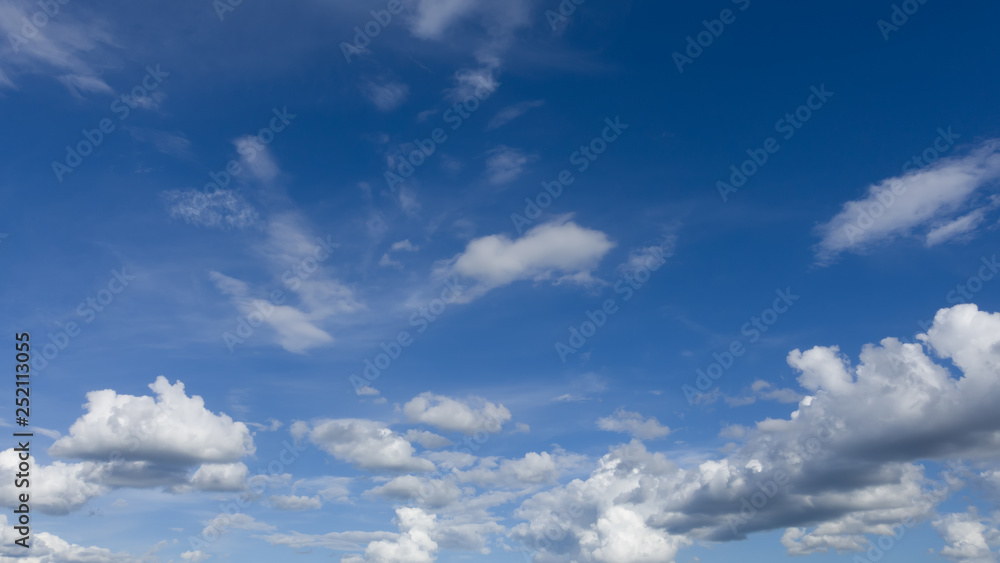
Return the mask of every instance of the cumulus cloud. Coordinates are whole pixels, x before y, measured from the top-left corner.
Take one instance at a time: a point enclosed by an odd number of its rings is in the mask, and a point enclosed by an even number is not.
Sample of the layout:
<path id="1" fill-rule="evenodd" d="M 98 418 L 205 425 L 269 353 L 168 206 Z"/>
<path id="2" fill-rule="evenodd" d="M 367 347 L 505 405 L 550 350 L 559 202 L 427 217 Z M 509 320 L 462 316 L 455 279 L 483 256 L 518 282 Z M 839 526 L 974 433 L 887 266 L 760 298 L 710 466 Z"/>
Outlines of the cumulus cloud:
<path id="1" fill-rule="evenodd" d="M 902 521 L 931 519 L 937 506 L 962 482 L 947 478 L 934 488 L 922 462 L 965 458 L 994 459 L 1000 440 L 1000 418 L 990 406 L 1000 400 L 1000 384 L 995 367 L 1000 364 L 1000 314 L 980 312 L 973 304 L 939 310 L 930 329 L 911 345 L 891 337 L 863 347 L 857 366 L 832 346 L 789 353 L 788 363 L 799 372 L 799 383 L 809 392 L 787 418 L 766 419 L 735 434 L 744 442 L 721 457 L 682 466 L 659 453 L 649 451 L 638 441 L 611 449 L 589 476 L 533 495 L 514 514 L 524 522 L 513 529 L 511 537 L 538 551 L 543 560 L 645 561 L 667 560 L 691 541 L 732 541 L 758 531 L 786 529 L 781 540 L 790 555 L 865 550 L 872 534 L 890 534 Z M 974 542 L 989 529 L 966 523 L 967 518 L 949 528 L 950 520 L 939 525 L 946 535 L 971 537 Z M 931 359 L 930 352 L 956 366 L 958 374 Z M 560 538 L 545 538 L 546 530 L 562 530 Z M 661 559 L 649 559 L 655 550 Z"/>
<path id="2" fill-rule="evenodd" d="M 958 563 L 996 563 L 999 554 L 991 548 L 1000 547 L 1000 531 L 997 527 L 1000 513 L 984 518 L 980 516 L 974 507 L 970 507 L 965 513 L 958 513 L 948 514 L 931 523 L 947 544 L 941 551 L 940 555 Z"/>
<path id="3" fill-rule="evenodd" d="M 218 189 L 211 192 L 204 192 L 197 190 L 175 190 L 164 192 L 163 197 L 171 217 L 182 219 L 187 223 L 202 226 L 229 229 L 233 228 L 240 229 L 254 225 L 258 220 L 258 212 L 237 191 Z"/>
<path id="4" fill-rule="evenodd" d="M 319 497 L 315 497 L 288 495 L 273 495 L 267 500 L 272 507 L 281 510 L 301 511 L 310 510 L 317 510 L 322 508 L 322 502 Z"/>
<path id="5" fill-rule="evenodd" d="M 427 424 L 443 430 L 460 432 L 470 436 L 478 432 L 499 432 L 504 424 L 512 418 L 508 409 L 501 404 L 495 404 L 475 396 L 463 402 L 449 397 L 437 395 L 427 392 L 415 397 L 403 406 L 403 411 L 410 422 Z"/>
<path id="6" fill-rule="evenodd" d="M 249 471 L 246 465 L 242 463 L 233 463 L 229 464 L 204 464 L 197 469 L 191 479 L 191 485 L 199 489 L 207 491 L 240 491 L 244 489 Z"/>
<path id="7" fill-rule="evenodd" d="M 416 456 L 413 446 L 405 439 L 378 422 L 362 419 L 327 419 L 316 422 L 312 427 L 300 425 L 293 427 L 301 432 L 313 443 L 339 460 L 349 462 L 360 468 L 368 470 L 408 471 L 432 471 L 435 466 L 431 461 Z"/>
<path id="8" fill-rule="evenodd" d="M 592 273 L 600 261 L 615 245 L 605 233 L 581 227 L 570 220 L 571 216 L 565 216 L 531 229 L 518 239 L 512 240 L 505 235 L 492 235 L 472 240 L 464 251 L 438 267 L 438 274 L 446 276 L 455 275 L 475 280 L 476 285 L 463 293 L 459 300 L 469 301 L 499 287 L 523 280 L 587 283 L 593 281 Z"/>
<path id="9" fill-rule="evenodd" d="M 627 433 L 641 440 L 648 440 L 665 437 L 670 433 L 670 428 L 661 425 L 655 417 L 645 418 L 639 413 L 619 409 L 611 416 L 598 419 L 597 424 L 600 429 L 613 432 Z"/>
<path id="10" fill-rule="evenodd" d="M 50 533 L 44 532 L 34 533 L 30 544 L 30 557 L 25 557 L 25 549 L 13 542 L 21 536 L 13 529 L 14 522 L 8 523 L 7 516 L 0 514 L 0 559 L 19 561 L 26 563 L 141 563 L 145 559 L 121 552 L 113 552 L 108 549 L 93 546 L 87 547 L 71 543 Z"/>
<path id="11" fill-rule="evenodd" d="M 31 508 L 50 514 L 66 514 L 81 507 L 89 500 L 107 493 L 109 489 L 103 482 L 108 470 L 100 464 L 91 462 L 68 464 L 58 461 L 50 465 L 40 465 L 34 456 L 29 456 L 28 462 L 31 466 Z M 18 499 L 19 495 L 25 491 L 16 487 L 14 476 L 19 472 L 18 466 L 21 461 L 18 453 L 12 448 L 0 452 L 0 473 L 11 477 L 0 482 L 0 504 L 7 507 L 17 507 L 20 503 Z"/>
<path id="12" fill-rule="evenodd" d="M 455 478 L 441 479 L 433 479 L 409 475 L 397 477 L 384 484 L 373 488 L 366 492 L 366 496 L 377 496 L 404 502 L 416 502 L 424 506 L 432 508 L 439 508 L 455 504 L 462 496 L 462 491 L 456 483 Z"/>
<path id="13" fill-rule="evenodd" d="M 56 441 L 48 451 L 53 456 L 101 461 L 107 460 L 116 452 L 125 460 L 181 465 L 194 465 L 204 463 L 234 463 L 255 451 L 252 437 L 246 425 L 223 414 L 216 414 L 205 408 L 205 402 L 199 395 L 188 397 L 181 381 L 171 385 L 165 377 L 159 376 L 149 387 L 156 397 L 121 395 L 110 389 L 89 392 L 87 396 L 86 413 L 74 422 L 67 435 Z"/>
<path id="14" fill-rule="evenodd" d="M 342 563 L 430 563 L 436 560 L 435 554 L 439 548 L 438 543 L 431 538 L 438 524 L 436 515 L 426 513 L 421 508 L 406 507 L 396 509 L 396 522 L 401 534 L 393 539 L 380 540 L 369 543 L 365 550 L 363 558 L 359 556 L 347 556 L 342 559 Z"/>
<path id="15" fill-rule="evenodd" d="M 539 485 L 553 484 L 568 471 L 578 468 L 587 459 L 583 456 L 558 450 L 553 453 L 545 452 L 530 452 L 518 459 L 502 459 L 492 456 L 477 459 L 474 466 L 466 470 L 455 469 L 454 473 L 461 482 L 491 488 L 525 489 Z"/>
<path id="16" fill-rule="evenodd" d="M 426 431 L 422 431 L 411 429 L 404 434 L 404 438 L 412 443 L 417 443 L 427 449 L 436 449 L 446 447 L 453 444 L 452 441 L 442 436 Z"/>
<path id="17" fill-rule="evenodd" d="M 938 244 L 958 235 L 970 233 L 981 220 L 975 211 L 953 220 L 957 213 L 973 204 L 977 196 L 1000 178 L 1000 140 L 993 139 L 983 142 L 964 156 L 945 158 L 925 168 L 887 179 L 869 187 L 866 195 L 862 198 L 845 203 L 841 211 L 831 219 L 817 227 L 816 232 L 821 239 L 815 248 L 818 262 L 827 264 L 844 252 L 864 252 L 876 245 L 895 238 L 930 229 L 929 233 L 923 234 L 928 245 Z"/>

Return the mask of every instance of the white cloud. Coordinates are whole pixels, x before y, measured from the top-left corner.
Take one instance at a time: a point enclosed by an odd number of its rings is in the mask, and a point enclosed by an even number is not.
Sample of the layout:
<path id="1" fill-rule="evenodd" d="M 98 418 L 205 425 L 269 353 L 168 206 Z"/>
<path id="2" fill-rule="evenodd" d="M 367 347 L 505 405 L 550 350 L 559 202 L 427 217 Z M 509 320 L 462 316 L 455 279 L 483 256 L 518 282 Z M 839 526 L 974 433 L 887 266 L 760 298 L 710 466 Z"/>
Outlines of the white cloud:
<path id="1" fill-rule="evenodd" d="M 996 563 L 999 554 L 990 548 L 1000 547 L 1000 531 L 997 527 L 997 521 L 1000 513 L 991 518 L 982 518 L 973 506 L 967 512 L 948 514 L 934 521 L 933 526 L 945 541 L 947 545 L 941 550 L 940 555 L 954 561 L 961 563 Z"/>
<path id="2" fill-rule="evenodd" d="M 413 252 L 419 250 L 419 247 L 413 245 L 409 239 L 405 239 L 392 244 L 390 250 L 394 252 L 402 251 Z"/>
<path id="3" fill-rule="evenodd" d="M 231 530 L 239 530 L 263 532 L 276 530 L 274 526 L 255 520 L 252 516 L 242 513 L 229 514 L 227 513 L 221 513 L 205 523 L 205 527 L 202 531 L 202 536 L 207 538 L 216 537 L 227 533 Z"/>
<path id="4" fill-rule="evenodd" d="M 197 469 L 191 479 L 192 486 L 205 491 L 240 491 L 244 489 L 249 471 L 246 465 L 242 463 L 231 463 L 229 464 L 204 464 Z"/>
<path id="5" fill-rule="evenodd" d="M 373 421 L 361 419 L 328 419 L 319 421 L 308 429 L 309 440 L 339 460 L 350 462 L 363 469 L 372 470 L 405 471 L 432 471 L 435 465 L 428 460 L 416 457 L 413 446 L 405 439 L 381 424 Z"/>
<path id="6" fill-rule="evenodd" d="M 427 424 L 443 430 L 460 432 L 470 436 L 478 432 L 499 432 L 504 424 L 512 418 L 508 409 L 501 404 L 495 404 L 474 396 L 466 401 L 462 401 L 426 392 L 412 399 L 403 406 L 403 411 L 410 422 Z"/>
<path id="7" fill-rule="evenodd" d="M 445 30 L 451 25 L 476 8 L 477 1 L 473 0 L 418 0 L 415 12 L 411 22 L 412 31 L 415 36 L 426 39 L 435 39 L 440 38 Z"/>
<path id="8" fill-rule="evenodd" d="M 339 551 L 358 551 L 363 549 L 363 544 L 373 541 L 394 539 L 399 535 L 391 532 L 366 532 L 352 531 L 350 532 L 334 532 L 321 535 L 312 535 L 295 532 L 284 534 L 273 534 L 258 536 L 272 545 L 283 545 L 297 550 L 301 550 L 314 547 L 321 547 Z M 351 560 L 352 556 L 348 555 L 341 559 L 342 562 Z"/>
<path id="9" fill-rule="evenodd" d="M 171 217 L 183 219 L 186 223 L 209 227 L 242 229 L 256 224 L 258 220 L 258 212 L 239 193 L 231 190 L 220 189 L 208 193 L 197 190 L 173 190 L 165 192 L 163 196 Z"/>
<path id="10" fill-rule="evenodd" d="M 422 431 L 411 429 L 406 432 L 403 437 L 412 443 L 417 443 L 427 449 L 439 449 L 453 444 L 452 441 L 442 436 L 426 431 Z"/>
<path id="11" fill-rule="evenodd" d="M 100 76 L 100 67 L 109 62 L 108 50 L 115 42 L 104 21 L 92 18 L 85 22 L 76 21 L 70 13 L 60 13 L 55 17 L 45 17 L 46 24 L 40 28 L 29 23 L 35 14 L 47 15 L 37 3 L 26 0 L 11 0 L 0 5 L 0 27 L 4 40 L 0 45 L 0 60 L 4 61 L 0 69 L 0 85 L 16 88 L 11 77 L 23 74 L 47 74 L 59 80 L 77 96 L 87 93 L 112 93 L 112 89 Z"/>
<path id="12" fill-rule="evenodd" d="M 754 532 L 786 528 L 781 540 L 790 555 L 865 550 L 872 535 L 893 534 L 893 526 L 908 519 L 925 520 L 963 482 L 948 476 L 932 487 L 922 462 L 955 459 L 994 459 L 1000 440 L 1000 417 L 983 417 L 1000 399 L 996 366 L 1000 364 L 1000 314 L 982 312 L 970 304 L 939 310 L 930 329 L 918 338 L 925 344 L 905 344 L 891 337 L 863 347 L 855 367 L 833 346 L 789 353 L 788 363 L 800 373 L 799 382 L 810 392 L 787 418 L 760 420 L 755 426 L 728 433 L 743 440 L 722 457 L 680 465 L 636 442 L 611 449 L 586 480 L 578 479 L 528 498 L 514 514 L 521 520 L 510 536 L 539 551 L 540 560 L 648 561 L 654 548 L 665 561 L 691 541 L 732 541 Z M 988 531 L 965 518 L 944 535 L 969 538 L 977 547 L 972 556 L 980 553 L 979 537 Z M 758 493 L 764 493 L 765 503 L 748 512 L 743 501 Z M 928 355 L 932 352 L 961 371 L 957 378 Z M 546 530 L 562 530 L 558 538 L 545 538 Z"/>
<path id="13" fill-rule="evenodd" d="M 199 550 L 190 551 L 182 552 L 180 556 L 183 560 L 197 562 L 201 561 L 208 560 L 211 556 Z"/>
<path id="14" fill-rule="evenodd" d="M 869 187 L 865 197 L 845 203 L 842 210 L 829 221 L 817 227 L 816 232 L 821 238 L 815 249 L 820 263 L 829 263 L 843 252 L 863 252 L 894 237 L 907 235 L 918 229 L 932 228 L 927 240 L 928 244 L 936 244 L 959 232 L 970 232 L 976 215 L 967 215 L 948 228 L 948 219 L 969 205 L 977 194 L 1000 178 L 1000 140 L 990 140 L 980 144 L 964 156 L 945 158 L 928 167 L 896 177 L 887 179 Z M 932 225 L 946 223 L 943 231 Z"/>
<path id="15" fill-rule="evenodd" d="M 555 484 L 567 471 L 578 468 L 586 459 L 582 456 L 558 450 L 554 453 L 544 452 L 530 452 L 517 459 L 502 459 L 495 457 L 484 457 L 476 460 L 476 465 L 467 470 L 454 470 L 455 474 L 462 483 L 472 483 L 492 490 L 497 488 L 524 489 L 542 485 Z"/>
<path id="16" fill-rule="evenodd" d="M 462 497 L 462 491 L 456 483 L 454 478 L 443 479 L 432 479 L 410 475 L 403 475 L 395 478 L 384 484 L 369 490 L 365 494 L 369 496 L 377 496 L 409 503 L 416 502 L 424 506 L 432 508 L 440 508 L 454 504 Z"/>
<path id="17" fill-rule="evenodd" d="M 607 431 L 627 433 L 641 440 L 648 440 L 665 437 L 671 432 L 669 428 L 661 425 L 655 417 L 645 418 L 639 413 L 619 409 L 611 416 L 598 419 L 597 424 L 600 429 Z"/>
<path id="18" fill-rule="evenodd" d="M 140 563 L 145 560 L 126 553 L 112 551 L 98 547 L 86 547 L 68 542 L 59 537 L 47 532 L 35 532 L 30 541 L 30 556 L 26 557 L 25 549 L 13 542 L 21 536 L 13 529 L 14 523 L 7 520 L 7 516 L 0 514 L 0 560 L 27 563 Z"/>
<path id="19" fill-rule="evenodd" d="M 784 388 L 776 388 L 771 383 L 761 380 L 756 380 L 751 386 L 751 394 L 741 397 L 725 397 L 726 403 L 731 406 L 740 406 L 752 404 L 759 400 L 771 400 L 783 403 L 797 403 L 803 398 L 802 395 L 792 389 Z"/>
<path id="20" fill-rule="evenodd" d="M 86 413 L 74 422 L 67 435 L 56 441 L 49 449 L 49 455 L 100 461 L 107 460 L 117 451 L 124 460 L 183 465 L 194 465 L 204 463 L 234 463 L 256 451 L 248 427 L 224 414 L 216 414 L 205 408 L 204 400 L 199 396 L 188 397 L 181 381 L 171 385 L 165 377 L 159 376 L 149 387 L 157 397 L 121 395 L 110 389 L 89 392 L 87 396 Z"/>
<path id="21" fill-rule="evenodd" d="M 317 510 L 322 508 L 322 500 L 318 497 L 313 497 L 289 495 L 273 495 L 267 500 L 272 507 L 281 510 L 301 511 L 308 510 Z"/>
<path id="22" fill-rule="evenodd" d="M 247 170 L 250 176 L 260 182 L 268 183 L 278 176 L 280 170 L 268 146 L 261 143 L 256 135 L 245 135 L 234 140 L 233 144 L 240 156 L 240 163 L 243 170 Z"/>
<path id="23" fill-rule="evenodd" d="M 323 262 L 330 259 L 335 248 L 339 247 L 339 243 L 333 243 L 330 237 L 310 237 L 301 219 L 296 214 L 288 213 L 273 217 L 266 226 L 267 238 L 258 250 L 286 289 L 292 290 L 284 297 L 298 296 L 298 304 L 273 304 L 270 299 L 254 298 L 248 284 L 218 272 L 210 272 L 210 278 L 222 292 L 228 294 L 243 316 L 261 317 L 266 325 L 274 331 L 277 343 L 289 352 L 304 353 L 313 348 L 328 345 L 334 342 L 334 338 L 320 326 L 324 321 L 364 309 L 364 305 L 357 300 L 352 289 L 330 276 L 323 268 Z M 260 290 L 260 296 L 267 296 L 268 292 Z"/>
<path id="24" fill-rule="evenodd" d="M 492 130 L 503 126 L 524 114 L 531 109 L 543 106 L 545 100 L 535 100 L 531 101 L 527 101 L 511 106 L 506 107 L 502 109 L 492 118 L 487 127 L 487 130 Z"/>
<path id="25" fill-rule="evenodd" d="M 986 209 L 977 209 L 970 213 L 936 226 L 929 231 L 926 237 L 926 246 L 931 247 L 970 234 L 982 224 L 986 216 Z"/>
<path id="26" fill-rule="evenodd" d="M 674 255 L 677 239 L 676 235 L 668 235 L 656 244 L 638 248 L 632 249 L 626 262 L 617 267 L 622 274 L 634 277 L 640 272 L 645 270 L 648 274 L 649 270 L 658 269 L 664 265 L 667 259 Z"/>
<path id="27" fill-rule="evenodd" d="M 66 514 L 81 507 L 89 500 L 107 493 L 108 489 L 102 482 L 107 470 L 99 464 L 91 462 L 68 464 L 58 461 L 50 465 L 40 465 L 34 456 L 29 456 L 28 462 L 31 466 L 30 492 L 32 509 L 51 514 Z M 20 503 L 17 497 L 26 490 L 17 488 L 13 476 L 17 474 L 20 461 L 18 453 L 12 448 L 0 452 L 0 474 L 12 476 L 0 482 L 0 504 L 7 507 L 17 507 Z"/>
<path id="28" fill-rule="evenodd" d="M 492 235 L 472 240 L 464 251 L 438 267 L 438 274 L 445 276 L 457 275 L 475 280 L 477 284 L 462 294 L 460 300 L 469 301 L 484 294 L 493 289 L 521 280 L 548 280 L 578 282 L 582 283 L 592 281 L 591 274 L 600 261 L 615 244 L 602 232 L 581 227 L 571 221 L 568 215 L 533 228 L 516 240 L 512 240 L 505 235 Z"/>
<path id="29" fill-rule="evenodd" d="M 363 561 L 369 563 L 430 563 L 435 561 L 435 554 L 438 549 L 438 544 L 431 537 L 437 526 L 437 519 L 436 515 L 426 513 L 421 508 L 406 507 L 396 509 L 396 523 L 401 533 L 395 539 L 374 541 L 366 547 L 363 559 L 355 557 L 345 557 L 341 562 L 356 561 Z"/>
<path id="30" fill-rule="evenodd" d="M 392 258 L 391 254 L 395 252 L 415 252 L 419 250 L 419 247 L 412 244 L 409 239 L 406 239 L 392 244 L 388 252 L 383 255 L 378 264 L 383 267 L 394 267 L 400 269 L 404 268 L 403 267 L 402 263 Z M 400 195 L 402 199 L 404 190 L 400 190 Z M 409 193 L 408 191 L 404 193 Z"/>
<path id="31" fill-rule="evenodd" d="M 388 82 L 381 84 L 371 81 L 367 81 L 362 86 L 362 91 L 370 102 L 378 109 L 383 112 L 389 112 L 394 110 L 401 106 L 405 101 L 409 92 L 409 88 L 404 84 L 393 82 Z"/>
<path id="32" fill-rule="evenodd" d="M 455 86 L 446 91 L 446 96 L 449 101 L 457 103 L 464 103 L 473 99 L 477 99 L 486 92 L 494 92 L 500 85 L 495 76 L 495 66 L 490 64 L 481 68 L 475 69 L 463 69 L 456 72 L 454 78 Z"/>
<path id="33" fill-rule="evenodd" d="M 135 140 L 152 144 L 159 152 L 181 158 L 187 158 L 191 156 L 190 146 L 191 142 L 183 133 L 175 132 L 173 133 L 165 131 L 139 127 L 127 127 L 126 129 Z"/>
<path id="34" fill-rule="evenodd" d="M 486 166 L 486 171 L 490 182 L 495 185 L 500 185 L 512 182 L 520 176 L 525 166 L 530 160 L 521 150 L 501 145 L 489 151 Z"/>

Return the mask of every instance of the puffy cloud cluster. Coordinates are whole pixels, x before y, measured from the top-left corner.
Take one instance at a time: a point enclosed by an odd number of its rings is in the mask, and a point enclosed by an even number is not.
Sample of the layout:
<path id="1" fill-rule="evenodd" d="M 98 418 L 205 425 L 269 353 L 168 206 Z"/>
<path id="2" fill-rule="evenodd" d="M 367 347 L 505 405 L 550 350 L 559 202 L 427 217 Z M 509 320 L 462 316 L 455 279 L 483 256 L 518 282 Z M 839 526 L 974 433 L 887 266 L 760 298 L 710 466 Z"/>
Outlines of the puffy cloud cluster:
<path id="1" fill-rule="evenodd" d="M 78 463 L 55 462 L 49 465 L 39 464 L 33 456 L 29 460 L 32 466 L 31 485 L 33 507 L 46 513 L 65 514 L 81 507 L 90 499 L 105 494 L 113 487 L 164 487 L 175 492 L 195 489 L 209 491 L 239 491 L 245 488 L 248 469 L 239 459 L 254 453 L 255 447 L 250 433 L 246 426 L 224 414 L 216 414 L 207 409 L 199 396 L 187 396 L 181 381 L 172 385 L 162 376 L 149 386 L 157 397 L 122 395 L 110 389 L 90 392 L 87 396 L 86 413 L 74 422 L 67 435 L 57 439 L 48 452 L 51 456 L 84 460 Z M 20 460 L 14 448 L 0 452 L 0 470 L 13 476 Z M 0 505 L 16 506 L 17 492 L 12 482 L 0 484 Z"/>
<path id="2" fill-rule="evenodd" d="M 116 552 L 103 548 L 92 546 L 88 547 L 70 543 L 55 535 L 45 532 L 34 533 L 30 545 L 30 554 L 26 558 L 24 548 L 13 543 L 21 536 L 13 529 L 13 523 L 8 523 L 7 516 L 0 514 L 0 560 L 13 560 L 23 563 L 73 563 L 77 562 L 110 563 L 141 563 L 144 559 L 126 553 Z"/>
<path id="3" fill-rule="evenodd" d="M 216 414 L 205 408 L 204 400 L 199 396 L 188 397 L 181 381 L 171 385 L 165 377 L 159 376 L 149 387 L 156 394 L 155 398 L 148 396 L 121 395 L 110 389 L 87 393 L 86 413 L 70 427 L 69 434 L 56 441 L 48 452 L 53 456 L 101 461 L 107 461 L 116 451 L 124 460 L 183 465 L 206 463 L 233 463 L 255 451 L 252 437 L 246 425 L 223 414 Z"/>
<path id="4" fill-rule="evenodd" d="M 1000 401 L 1000 314 L 984 313 L 971 304 L 939 311 L 931 328 L 920 338 L 923 344 L 907 344 L 893 338 L 863 347 L 858 365 L 854 366 L 833 346 L 789 353 L 788 363 L 800 372 L 799 382 L 808 392 L 788 419 L 765 419 L 743 434 L 744 443 L 724 458 L 684 468 L 637 442 L 611 450 L 589 477 L 535 495 L 524 502 L 515 515 L 526 521 L 514 528 L 512 535 L 537 553 L 539 561 L 591 560 L 624 562 L 663 561 L 692 540 L 725 541 L 740 539 L 755 531 L 787 529 L 782 541 L 791 555 L 868 549 L 869 534 L 893 534 L 902 523 L 930 518 L 944 495 L 927 491 L 930 481 L 919 461 L 963 458 L 994 458 L 1000 438 L 1000 413 L 990 406 Z M 929 357 L 930 352 L 953 363 L 962 372 L 956 375 Z M 938 529 L 947 530 L 950 520 L 944 520 Z"/>
<path id="5" fill-rule="evenodd" d="M 989 517 L 981 517 L 975 508 L 971 508 L 964 513 L 957 513 L 945 515 L 932 523 L 934 527 L 946 542 L 945 548 L 941 550 L 940 555 L 958 563 L 995 563 L 998 559 L 998 554 L 994 549 L 1000 546 L 1000 530 L 998 526 L 1000 522 L 1000 512 Z"/>
<path id="6" fill-rule="evenodd" d="M 431 461 L 415 456 L 415 451 L 411 443 L 382 424 L 374 421 L 363 419 L 323 419 L 310 425 L 300 421 L 294 424 L 292 429 L 293 433 L 301 437 L 307 437 L 313 443 L 339 460 L 348 462 L 367 470 L 410 471 L 432 471 L 435 467 Z"/>
<path id="7" fill-rule="evenodd" d="M 494 433 L 501 431 L 503 424 L 511 419 L 511 412 L 501 404 L 495 404 L 476 397 L 471 398 L 467 401 L 461 401 L 448 397 L 427 393 L 423 393 L 404 404 L 403 411 L 410 422 L 421 423 L 436 427 L 442 430 L 458 432 L 468 435 L 484 432 Z"/>
<path id="8" fill-rule="evenodd" d="M 605 233 L 582 227 L 571 221 L 571 216 L 566 216 L 534 227 L 515 240 L 503 235 L 492 235 L 472 240 L 464 251 L 439 268 L 439 274 L 445 276 L 458 276 L 475 280 L 476 284 L 462 295 L 461 300 L 468 301 L 480 296 L 493 289 L 524 280 L 588 283 L 593 281 L 591 274 L 601 260 L 615 245 Z"/>

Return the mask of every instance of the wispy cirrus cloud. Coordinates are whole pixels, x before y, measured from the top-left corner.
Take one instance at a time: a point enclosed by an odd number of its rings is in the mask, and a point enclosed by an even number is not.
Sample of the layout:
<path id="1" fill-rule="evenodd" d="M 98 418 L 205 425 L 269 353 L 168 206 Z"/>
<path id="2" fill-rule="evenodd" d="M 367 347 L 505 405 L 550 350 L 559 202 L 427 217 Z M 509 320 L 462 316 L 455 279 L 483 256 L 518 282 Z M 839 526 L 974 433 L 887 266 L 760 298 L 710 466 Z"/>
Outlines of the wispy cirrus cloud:
<path id="1" fill-rule="evenodd" d="M 1000 140 L 991 139 L 974 147 L 964 155 L 945 158 L 925 168 L 884 180 L 869 187 L 864 197 L 845 203 L 841 211 L 828 221 L 814 229 L 821 240 L 815 247 L 817 262 L 827 265 L 844 252 L 862 253 L 898 237 L 916 235 L 925 239 L 927 245 L 932 246 L 960 235 L 969 235 L 982 221 L 982 213 L 996 206 L 996 198 L 981 197 L 986 190 L 994 188 L 1000 176 Z M 974 206 L 983 207 L 983 211 L 967 209 Z"/>

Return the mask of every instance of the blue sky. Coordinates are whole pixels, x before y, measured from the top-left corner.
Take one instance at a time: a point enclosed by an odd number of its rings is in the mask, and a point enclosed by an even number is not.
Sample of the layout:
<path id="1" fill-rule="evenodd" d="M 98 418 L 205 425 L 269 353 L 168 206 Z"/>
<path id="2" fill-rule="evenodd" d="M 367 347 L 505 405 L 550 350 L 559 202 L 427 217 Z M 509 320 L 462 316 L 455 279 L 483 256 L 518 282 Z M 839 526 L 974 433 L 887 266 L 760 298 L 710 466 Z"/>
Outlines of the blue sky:
<path id="1" fill-rule="evenodd" d="M 7 1 L 0 9 L 0 95 L 5 123 L 0 179 L 0 256 L 8 273 L 1 285 L 5 334 L 31 333 L 32 351 L 32 549 L 13 545 L 17 488 L 4 477 L 0 560 L 33 562 L 280 561 L 712 562 L 733 560 L 996 561 L 1000 547 L 999 383 L 1000 301 L 997 296 L 1000 152 L 994 3 L 844 2 L 820 5 L 730 0 L 678 6 L 650 2 L 429 0 L 132 4 Z M 5 476 L 17 467 L 13 439 L 0 457 Z M 13 403 L 3 403 L 0 424 L 15 433 Z"/>

